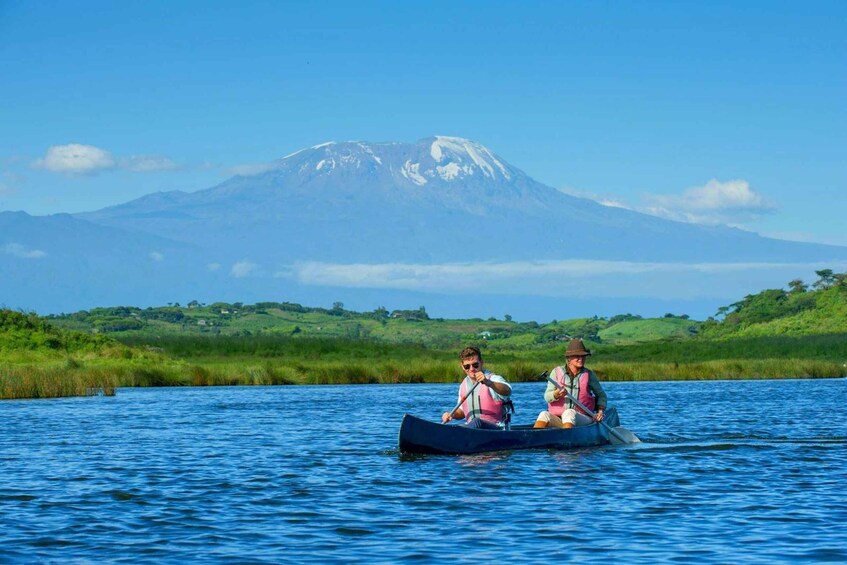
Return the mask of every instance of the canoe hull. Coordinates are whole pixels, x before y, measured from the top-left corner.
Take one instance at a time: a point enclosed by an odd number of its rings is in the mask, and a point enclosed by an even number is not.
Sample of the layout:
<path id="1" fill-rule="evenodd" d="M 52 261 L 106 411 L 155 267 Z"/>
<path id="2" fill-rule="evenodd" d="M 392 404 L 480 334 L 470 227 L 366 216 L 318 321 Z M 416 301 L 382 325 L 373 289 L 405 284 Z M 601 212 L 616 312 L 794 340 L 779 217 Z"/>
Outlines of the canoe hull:
<path id="1" fill-rule="evenodd" d="M 511 430 L 506 431 L 471 428 L 453 424 L 444 424 L 428 421 L 406 413 L 401 423 L 399 434 L 399 450 L 404 453 L 457 454 L 467 454 L 509 450 L 530 449 L 548 449 L 563 450 L 610 444 L 609 434 L 606 428 L 599 424 L 595 424 L 567 429 L 549 428 L 536 429 L 529 426 L 513 426 Z M 619 419 L 614 407 L 607 408 L 605 421 L 611 427 L 619 426 Z"/>

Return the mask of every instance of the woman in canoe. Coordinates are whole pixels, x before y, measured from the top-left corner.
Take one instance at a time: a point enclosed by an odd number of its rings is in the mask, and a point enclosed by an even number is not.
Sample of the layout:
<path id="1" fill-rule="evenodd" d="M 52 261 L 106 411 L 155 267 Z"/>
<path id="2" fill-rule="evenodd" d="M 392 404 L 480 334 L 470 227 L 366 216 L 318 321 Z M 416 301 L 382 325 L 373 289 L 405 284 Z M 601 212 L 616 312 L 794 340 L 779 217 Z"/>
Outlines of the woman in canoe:
<path id="1" fill-rule="evenodd" d="M 584 345 L 582 339 L 573 339 L 568 344 L 565 355 L 567 364 L 555 368 L 551 373 L 552 379 L 559 383 L 559 388 L 549 381 L 544 396 L 548 404 L 548 409 L 540 413 L 533 427 L 540 428 L 548 427 L 567 428 L 586 425 L 603 420 L 607 397 L 595 373 L 591 370 L 585 367 L 585 360 L 591 353 Z M 566 391 L 596 414 L 593 419 L 571 400 L 567 398 Z"/>
<path id="2" fill-rule="evenodd" d="M 512 409 L 512 404 L 510 399 L 511 387 L 503 377 L 484 368 L 484 363 L 480 350 L 475 347 L 466 347 L 460 354 L 460 364 L 466 375 L 459 388 L 459 405 L 451 412 L 445 412 L 442 416 L 442 422 L 465 419 L 468 427 L 491 429 L 504 429 L 508 427 L 509 413 Z"/>

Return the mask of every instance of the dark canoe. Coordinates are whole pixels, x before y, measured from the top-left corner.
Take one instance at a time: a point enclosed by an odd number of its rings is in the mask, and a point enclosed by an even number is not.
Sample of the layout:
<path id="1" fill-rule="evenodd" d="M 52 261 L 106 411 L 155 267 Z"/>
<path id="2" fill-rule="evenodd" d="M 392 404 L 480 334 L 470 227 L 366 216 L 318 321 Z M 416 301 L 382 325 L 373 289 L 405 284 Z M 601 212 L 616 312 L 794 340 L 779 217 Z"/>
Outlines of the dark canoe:
<path id="1" fill-rule="evenodd" d="M 399 450 L 405 453 L 454 454 L 466 454 L 519 449 L 551 449 L 562 450 L 594 446 L 606 445 L 610 443 L 608 430 L 598 423 L 569 429 L 547 428 L 534 428 L 530 425 L 512 426 L 509 431 L 469 428 L 461 425 L 437 423 L 422 419 L 406 413 L 401 423 L 399 434 Z M 609 407 L 606 411 L 605 423 L 614 428 L 620 425 L 619 418 L 614 407 Z"/>

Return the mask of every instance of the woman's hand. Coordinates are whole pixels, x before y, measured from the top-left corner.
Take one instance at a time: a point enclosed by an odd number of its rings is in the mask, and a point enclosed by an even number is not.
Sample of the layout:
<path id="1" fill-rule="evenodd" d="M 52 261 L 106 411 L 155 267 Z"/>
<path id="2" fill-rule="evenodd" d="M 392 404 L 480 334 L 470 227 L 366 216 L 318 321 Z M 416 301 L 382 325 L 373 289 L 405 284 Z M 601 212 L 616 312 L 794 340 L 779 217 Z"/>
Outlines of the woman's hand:
<path id="1" fill-rule="evenodd" d="M 596 412 L 595 413 L 594 421 L 599 422 L 603 420 L 605 416 L 604 410 L 601 409 Z"/>

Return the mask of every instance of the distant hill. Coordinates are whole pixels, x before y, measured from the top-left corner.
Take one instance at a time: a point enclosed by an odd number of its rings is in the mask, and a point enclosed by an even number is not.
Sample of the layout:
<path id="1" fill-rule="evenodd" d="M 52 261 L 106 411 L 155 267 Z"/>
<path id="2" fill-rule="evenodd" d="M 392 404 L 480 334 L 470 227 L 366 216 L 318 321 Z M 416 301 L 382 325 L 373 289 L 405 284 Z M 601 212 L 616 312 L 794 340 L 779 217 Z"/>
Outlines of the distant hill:
<path id="1" fill-rule="evenodd" d="M 695 334 L 700 322 L 674 317 L 644 320 L 636 316 L 620 316 L 609 319 L 596 317 L 552 322 L 547 324 L 493 319 L 456 319 L 430 318 L 424 309 L 390 311 L 383 308 L 370 312 L 347 311 L 340 303 L 329 309 L 308 307 L 291 303 L 232 304 L 220 302 L 208 305 L 195 302 L 185 306 L 174 305 L 152 308 L 122 307 L 100 308 L 69 314 L 49 316 L 51 323 L 63 328 L 109 335 L 122 339 L 152 341 L 157 336 L 217 336 L 262 336 L 336 338 L 391 343 L 415 344 L 436 347 L 450 347 L 470 343 L 484 344 L 488 347 L 506 349 L 545 347 L 568 341 L 571 337 L 580 337 L 596 343 L 619 344 L 660 340 L 670 337 L 683 337 Z"/>
<path id="2" fill-rule="evenodd" d="M 609 343 L 621 345 L 639 343 L 669 339 L 678 339 L 691 337 L 698 334 L 700 323 L 685 318 L 673 317 L 629 320 L 610 325 L 598 332 L 598 336 L 603 343 Z"/>
<path id="3" fill-rule="evenodd" d="M 847 275 L 823 269 L 821 278 L 810 288 L 797 279 L 789 284 L 790 290 L 767 289 L 719 309 L 718 317 L 702 322 L 689 319 L 686 315 L 667 314 L 660 318 L 645 318 L 630 314 L 553 321 L 543 324 L 491 318 L 455 319 L 431 318 L 424 307 L 410 310 L 389 310 L 381 307 L 369 312 L 358 312 L 345 309 L 342 303 L 335 303 L 332 308 L 310 307 L 295 303 L 264 302 L 253 304 L 219 302 L 206 304 L 195 301 L 183 306 L 176 304 L 159 307 L 121 307 L 101 308 L 47 317 L 57 327 L 126 338 L 134 336 L 217 335 L 243 336 L 258 335 L 359 339 L 378 342 L 417 344 L 428 346 L 453 346 L 460 343 L 486 343 L 488 347 L 507 349 L 545 347 L 577 336 L 596 344 L 625 346 L 639 343 L 737 337 L 794 336 L 847 333 Z"/>

